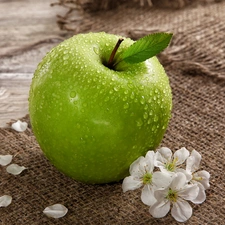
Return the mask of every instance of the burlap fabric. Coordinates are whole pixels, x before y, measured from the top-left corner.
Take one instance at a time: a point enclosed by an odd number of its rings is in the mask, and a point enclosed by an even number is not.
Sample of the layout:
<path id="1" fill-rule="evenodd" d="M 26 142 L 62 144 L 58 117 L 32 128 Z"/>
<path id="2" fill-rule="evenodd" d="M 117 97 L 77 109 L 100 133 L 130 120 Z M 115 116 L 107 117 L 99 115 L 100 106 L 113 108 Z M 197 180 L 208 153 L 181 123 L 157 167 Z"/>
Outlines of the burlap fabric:
<path id="1" fill-rule="evenodd" d="M 103 31 L 125 35 L 135 38 L 143 35 L 150 31 L 170 31 L 175 34 L 171 45 L 164 53 L 160 55 L 160 59 L 164 65 L 169 77 L 173 93 L 173 111 L 172 118 L 165 136 L 161 144 L 175 150 L 183 146 L 190 150 L 195 149 L 202 154 L 202 168 L 210 172 L 211 176 L 210 182 L 211 187 L 207 192 L 207 199 L 202 205 L 194 205 L 193 215 L 185 224 L 225 224 L 225 193 L 224 189 L 225 185 L 224 172 L 225 158 L 224 154 L 225 148 L 225 46 L 224 38 L 225 31 L 225 1 L 204 6 L 200 5 L 175 11 L 152 8 L 139 9 L 126 5 L 122 5 L 114 11 L 100 12 L 93 14 L 85 14 L 84 19 L 77 24 L 69 23 L 76 26 L 76 32 L 93 31 Z M 148 207 L 142 204 L 140 197 L 140 190 L 122 193 L 121 183 L 101 185 L 88 185 L 77 182 L 65 176 L 56 170 L 44 157 L 37 143 L 30 127 L 23 133 L 18 133 L 9 128 L 0 128 L 0 154 L 11 154 L 15 155 L 13 162 L 29 168 L 17 177 L 6 173 L 5 167 L 1 167 L 0 195 L 9 194 L 14 198 L 11 205 L 5 208 L 0 208 L 0 225 L 42 225 L 109 224 L 179 224 L 169 215 L 162 219 L 152 218 L 148 211 Z M 70 210 L 65 217 L 58 219 L 52 219 L 45 216 L 42 212 L 44 208 L 55 203 L 62 203 Z M 22 119 L 29 122 L 29 117 Z"/>

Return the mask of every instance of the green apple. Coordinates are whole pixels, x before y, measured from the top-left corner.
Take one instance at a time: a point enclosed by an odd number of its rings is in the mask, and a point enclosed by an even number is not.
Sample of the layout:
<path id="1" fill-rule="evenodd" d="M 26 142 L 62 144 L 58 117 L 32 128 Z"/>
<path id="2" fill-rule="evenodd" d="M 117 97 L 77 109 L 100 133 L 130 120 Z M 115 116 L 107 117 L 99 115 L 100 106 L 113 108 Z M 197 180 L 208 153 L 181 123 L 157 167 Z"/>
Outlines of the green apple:
<path id="1" fill-rule="evenodd" d="M 43 59 L 38 66 L 33 77 L 29 97 L 29 110 L 32 128 L 38 142 L 45 155 L 56 168 L 68 176 L 82 182 L 96 184 L 118 181 L 127 176 L 130 164 L 150 149 L 155 150 L 160 143 L 166 130 L 171 115 L 172 97 L 168 78 L 161 64 L 155 56 L 142 62 L 131 64 L 119 61 L 121 54 L 135 42 L 125 37 L 109 66 L 109 59 L 116 44 L 121 37 L 102 32 L 98 33 L 78 34 L 64 41 L 50 51 Z"/>

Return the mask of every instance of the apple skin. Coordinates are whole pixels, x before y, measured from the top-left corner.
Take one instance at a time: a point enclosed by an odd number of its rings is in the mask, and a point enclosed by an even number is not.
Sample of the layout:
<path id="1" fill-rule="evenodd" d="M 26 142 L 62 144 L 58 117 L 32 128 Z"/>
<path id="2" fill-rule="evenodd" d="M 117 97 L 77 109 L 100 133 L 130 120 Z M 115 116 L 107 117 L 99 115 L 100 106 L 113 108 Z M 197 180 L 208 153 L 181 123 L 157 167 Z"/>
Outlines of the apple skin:
<path id="1" fill-rule="evenodd" d="M 135 64 L 125 64 L 116 70 L 110 69 L 105 65 L 112 51 L 120 36 L 104 33 L 98 33 L 78 34 L 64 41 L 50 51 L 39 64 L 34 74 L 29 92 L 29 110 L 32 128 L 35 136 L 44 154 L 57 169 L 66 175 L 78 181 L 94 184 L 108 183 L 118 181 L 128 175 L 129 167 L 131 163 L 150 149 L 155 150 L 160 143 L 166 130 L 171 115 L 172 101 L 172 96 L 168 78 L 162 66 L 156 57 L 152 57 L 144 62 Z M 126 37 L 118 50 L 118 54 L 135 42 Z"/>

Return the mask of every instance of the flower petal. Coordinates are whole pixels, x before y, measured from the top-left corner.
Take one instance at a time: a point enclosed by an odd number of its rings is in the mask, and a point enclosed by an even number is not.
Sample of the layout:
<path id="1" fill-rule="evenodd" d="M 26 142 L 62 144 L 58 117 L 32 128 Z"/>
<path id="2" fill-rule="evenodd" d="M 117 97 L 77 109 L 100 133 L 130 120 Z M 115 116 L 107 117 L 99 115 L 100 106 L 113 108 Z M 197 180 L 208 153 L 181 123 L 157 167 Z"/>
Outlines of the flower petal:
<path id="1" fill-rule="evenodd" d="M 196 199 L 196 196 L 197 198 L 199 192 L 199 188 L 197 184 L 189 184 L 191 185 L 187 184 L 189 185 L 185 185 L 182 190 L 179 191 L 179 196 L 184 199 L 186 200 L 190 200 L 191 201 L 195 199 Z"/>
<path id="2" fill-rule="evenodd" d="M 25 122 L 21 122 L 19 119 L 17 122 L 13 123 L 11 127 L 15 130 L 19 132 L 24 132 L 27 128 L 28 124 Z"/>
<path id="3" fill-rule="evenodd" d="M 187 183 L 187 179 L 184 173 L 180 172 L 179 172 L 175 174 L 172 181 L 170 186 L 172 190 L 182 190 L 186 184 Z"/>
<path id="4" fill-rule="evenodd" d="M 186 177 L 188 183 L 193 177 L 192 174 L 188 173 L 188 171 L 184 169 L 180 168 L 178 168 L 177 167 L 176 172 L 182 172 Z"/>
<path id="5" fill-rule="evenodd" d="M 172 151 L 170 149 L 166 147 L 161 147 L 163 148 L 158 149 L 156 153 L 155 154 L 155 166 L 158 167 L 163 167 L 165 166 L 163 165 L 169 161 L 171 161 L 172 155 Z"/>
<path id="6" fill-rule="evenodd" d="M 203 185 L 201 183 L 197 182 L 198 188 L 199 186 L 199 191 L 197 197 L 193 200 L 191 201 L 196 204 L 200 204 L 204 202 L 206 198 L 205 189 Z"/>
<path id="7" fill-rule="evenodd" d="M 141 198 L 142 202 L 147 205 L 149 206 L 153 205 L 156 201 L 155 197 L 154 196 L 154 188 L 150 185 L 145 185 L 143 189 L 142 188 Z"/>
<path id="8" fill-rule="evenodd" d="M 174 159 L 177 159 L 176 165 L 179 165 L 183 163 L 188 157 L 190 153 L 189 152 L 185 147 L 180 148 L 182 149 L 177 150 L 174 154 Z"/>
<path id="9" fill-rule="evenodd" d="M 49 217 L 56 218 L 60 218 L 66 215 L 68 211 L 68 210 L 64 205 L 60 204 L 56 204 L 45 208 L 43 212 L 45 214 Z"/>
<path id="10" fill-rule="evenodd" d="M 12 200 L 12 197 L 8 195 L 3 195 L 5 196 L 1 196 L 0 199 L 0 207 L 6 207 L 11 204 Z"/>
<path id="11" fill-rule="evenodd" d="M 191 155 L 187 158 L 186 165 L 186 170 L 190 173 L 192 173 L 198 170 L 200 166 L 201 159 L 201 155 L 195 150 L 194 149 L 191 153 Z"/>
<path id="12" fill-rule="evenodd" d="M 192 215 L 192 208 L 188 202 L 181 199 L 177 199 L 179 200 L 177 202 L 173 204 L 173 206 L 171 210 L 171 214 L 175 219 L 176 220 L 179 222 L 184 222 L 188 220 Z"/>
<path id="13" fill-rule="evenodd" d="M 173 177 L 174 176 L 167 173 L 165 173 L 158 171 L 157 171 L 153 173 L 152 179 L 152 183 L 155 187 L 157 189 L 163 189 L 167 188 L 170 184 L 172 180 Z"/>
<path id="14" fill-rule="evenodd" d="M 143 165 L 141 165 L 145 163 L 145 160 L 143 156 L 142 156 L 140 157 L 133 162 L 130 166 L 130 167 L 129 171 L 131 176 L 133 176 L 139 178 L 143 177 L 144 172 Z"/>
<path id="15" fill-rule="evenodd" d="M 1 166 L 5 166 L 9 164 L 10 163 L 11 163 L 13 156 L 11 155 L 0 155 L 0 164 Z"/>
<path id="16" fill-rule="evenodd" d="M 151 173 L 153 172 L 154 168 L 155 153 L 154 151 L 148 151 L 145 157 L 146 167 L 146 172 Z"/>
<path id="17" fill-rule="evenodd" d="M 6 168 L 6 170 L 7 172 L 14 175 L 19 175 L 22 171 L 26 169 L 26 167 L 17 165 L 18 164 L 12 164 L 10 165 Z"/>
<path id="18" fill-rule="evenodd" d="M 200 170 L 202 171 L 199 171 L 193 174 L 193 180 L 195 180 L 199 182 L 203 185 L 205 189 L 208 189 L 210 186 L 209 182 L 210 174 L 206 171 L 204 170 Z"/>
<path id="19" fill-rule="evenodd" d="M 126 177 L 123 181 L 122 186 L 123 192 L 129 191 L 130 190 L 134 190 L 140 188 L 143 184 L 144 183 L 140 180 L 135 178 L 136 177 L 130 176 L 128 177 Z"/>
<path id="20" fill-rule="evenodd" d="M 170 202 L 167 200 L 161 200 L 163 201 L 158 201 L 151 206 L 149 211 L 152 216 L 156 218 L 161 218 L 165 216 L 167 216 L 165 215 L 169 212 L 170 208 Z"/>

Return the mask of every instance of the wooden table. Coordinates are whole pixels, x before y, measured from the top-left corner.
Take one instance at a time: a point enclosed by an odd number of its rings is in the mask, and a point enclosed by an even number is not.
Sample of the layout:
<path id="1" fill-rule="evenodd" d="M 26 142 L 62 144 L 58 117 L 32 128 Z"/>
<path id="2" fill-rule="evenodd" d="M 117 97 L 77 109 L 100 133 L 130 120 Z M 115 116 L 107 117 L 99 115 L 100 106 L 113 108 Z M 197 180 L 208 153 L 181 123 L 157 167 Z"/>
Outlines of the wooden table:
<path id="1" fill-rule="evenodd" d="M 0 1 L 0 127 L 5 127 L 11 119 L 17 119 L 24 116 L 28 113 L 28 96 L 30 83 L 35 69 L 37 65 L 45 54 L 54 46 L 64 39 L 65 33 L 60 30 L 56 22 L 57 20 L 57 14 L 63 15 L 66 9 L 56 6 L 52 7 L 49 5 L 55 1 L 53 0 L 40 0 L 36 1 L 24 0 L 13 0 L 9 1 Z"/>

